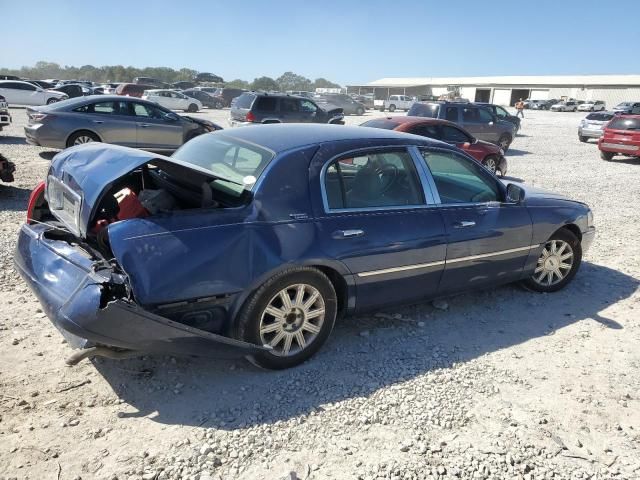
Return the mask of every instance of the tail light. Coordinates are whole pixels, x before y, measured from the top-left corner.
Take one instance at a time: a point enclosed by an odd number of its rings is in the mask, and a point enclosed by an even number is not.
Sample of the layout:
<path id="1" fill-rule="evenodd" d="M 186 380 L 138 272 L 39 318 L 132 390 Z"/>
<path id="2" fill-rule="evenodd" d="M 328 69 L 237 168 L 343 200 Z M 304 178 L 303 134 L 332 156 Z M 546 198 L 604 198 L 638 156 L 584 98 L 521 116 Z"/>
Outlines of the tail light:
<path id="1" fill-rule="evenodd" d="M 35 210 L 38 205 L 42 205 L 44 201 L 45 182 L 41 181 L 31 193 L 29 197 L 27 211 L 27 216 L 26 223 L 30 224 L 33 220 Z"/>
<path id="2" fill-rule="evenodd" d="M 49 116 L 48 114 L 40 113 L 33 113 L 29 115 L 30 119 L 35 122 L 40 122 L 42 121 Z"/>
<path id="3" fill-rule="evenodd" d="M 255 120 L 255 116 L 252 112 L 248 112 L 246 115 L 245 120 L 248 122 L 254 122 Z"/>

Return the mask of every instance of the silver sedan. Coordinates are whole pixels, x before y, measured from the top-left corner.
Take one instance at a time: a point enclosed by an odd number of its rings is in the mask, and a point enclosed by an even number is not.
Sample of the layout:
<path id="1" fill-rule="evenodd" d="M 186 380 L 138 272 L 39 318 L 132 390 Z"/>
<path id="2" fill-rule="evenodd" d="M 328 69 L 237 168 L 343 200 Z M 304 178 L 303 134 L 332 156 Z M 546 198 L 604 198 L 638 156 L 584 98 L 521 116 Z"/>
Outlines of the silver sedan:
<path id="1" fill-rule="evenodd" d="M 26 139 L 29 144 L 61 149 L 75 145 L 96 141 L 131 147 L 162 151 L 173 151 L 192 138 L 200 134 L 222 129 L 217 125 L 208 121 L 187 116 L 181 116 L 154 103 L 132 97 L 100 95 L 95 95 L 67 100 L 52 105 L 27 108 L 28 125 L 24 127 Z"/>

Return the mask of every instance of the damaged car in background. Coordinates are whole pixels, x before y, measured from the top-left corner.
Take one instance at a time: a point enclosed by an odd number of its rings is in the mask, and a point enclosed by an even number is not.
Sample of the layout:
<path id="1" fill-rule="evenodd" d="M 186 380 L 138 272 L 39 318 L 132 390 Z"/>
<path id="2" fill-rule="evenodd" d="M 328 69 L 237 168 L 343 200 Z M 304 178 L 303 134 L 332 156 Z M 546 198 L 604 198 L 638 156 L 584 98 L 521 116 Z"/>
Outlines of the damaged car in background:
<path id="1" fill-rule="evenodd" d="M 24 128 L 27 144 L 60 149 L 91 142 L 102 142 L 157 151 L 172 152 L 189 140 L 199 135 L 223 129 L 222 127 L 212 122 L 194 117 L 179 115 L 155 103 L 133 97 L 102 95 L 75 98 L 45 106 L 27 108 L 28 123 Z"/>
<path id="2" fill-rule="evenodd" d="M 291 124 L 254 126 L 198 136 L 168 157 L 139 150 L 96 143 L 72 147 L 54 157 L 47 178 L 30 196 L 27 220 L 19 234 L 15 256 L 16 267 L 40 301 L 46 314 L 72 345 L 81 348 L 67 363 L 98 354 L 116 358 L 149 352 L 210 356 L 245 356 L 259 366 L 276 369 L 294 366 L 311 357 L 327 341 L 337 317 L 398 304 L 416 302 L 516 281 L 537 292 L 557 292 L 572 280 L 595 233 L 591 211 L 585 204 L 519 184 L 503 182 L 454 146 L 424 137 L 378 128 Z"/>

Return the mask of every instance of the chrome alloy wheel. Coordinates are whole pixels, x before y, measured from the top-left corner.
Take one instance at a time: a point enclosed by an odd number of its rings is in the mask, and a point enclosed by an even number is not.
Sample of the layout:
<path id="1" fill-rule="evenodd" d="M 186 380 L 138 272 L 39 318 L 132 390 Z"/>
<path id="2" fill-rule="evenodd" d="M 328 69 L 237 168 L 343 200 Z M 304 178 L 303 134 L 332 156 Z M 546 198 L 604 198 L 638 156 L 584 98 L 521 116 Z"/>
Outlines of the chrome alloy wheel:
<path id="1" fill-rule="evenodd" d="M 574 255 L 573 250 L 570 244 L 562 240 L 555 239 L 546 243 L 539 259 L 538 258 L 537 266 L 532 277 L 535 282 L 540 285 L 546 287 L 554 285 L 562 281 L 568 275 L 572 268 L 574 260 Z"/>
<path id="2" fill-rule="evenodd" d="M 325 305 L 321 293 L 314 287 L 307 284 L 294 284 L 283 289 L 271 299 L 262 314 L 260 322 L 260 337 L 263 344 L 273 347 L 272 353 L 279 356 L 292 356 L 302 351 L 315 340 L 320 332 L 325 319 Z"/>
<path id="3" fill-rule="evenodd" d="M 79 145 L 92 142 L 95 140 L 93 138 L 87 135 L 79 135 L 75 140 L 73 144 L 74 145 Z"/>
<path id="4" fill-rule="evenodd" d="M 485 160 L 484 164 L 491 172 L 495 174 L 497 170 L 497 163 L 495 159 L 493 158 L 489 158 Z"/>

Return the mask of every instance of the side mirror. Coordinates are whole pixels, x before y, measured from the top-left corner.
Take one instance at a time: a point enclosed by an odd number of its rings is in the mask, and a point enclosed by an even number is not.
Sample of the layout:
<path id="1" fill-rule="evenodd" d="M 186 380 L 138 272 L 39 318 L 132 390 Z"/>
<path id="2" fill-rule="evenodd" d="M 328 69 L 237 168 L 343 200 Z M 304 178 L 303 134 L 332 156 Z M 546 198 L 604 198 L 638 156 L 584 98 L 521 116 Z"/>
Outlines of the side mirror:
<path id="1" fill-rule="evenodd" d="M 164 120 L 170 122 L 174 122 L 179 120 L 179 116 L 177 114 L 170 112 L 171 113 L 166 113 L 164 116 Z"/>
<path id="2" fill-rule="evenodd" d="M 507 185 L 507 192 L 506 199 L 507 203 L 520 203 L 524 200 L 525 196 L 525 191 L 519 186 L 515 184 L 511 183 Z"/>

